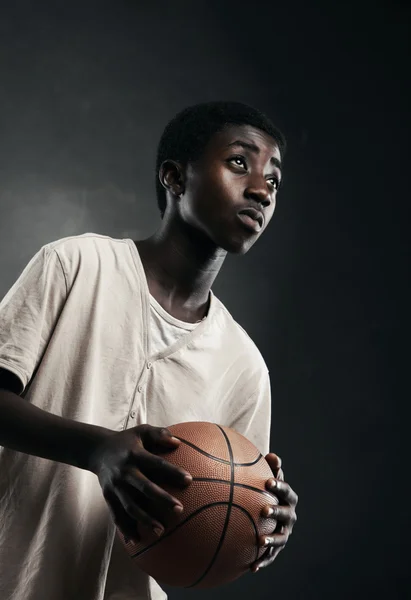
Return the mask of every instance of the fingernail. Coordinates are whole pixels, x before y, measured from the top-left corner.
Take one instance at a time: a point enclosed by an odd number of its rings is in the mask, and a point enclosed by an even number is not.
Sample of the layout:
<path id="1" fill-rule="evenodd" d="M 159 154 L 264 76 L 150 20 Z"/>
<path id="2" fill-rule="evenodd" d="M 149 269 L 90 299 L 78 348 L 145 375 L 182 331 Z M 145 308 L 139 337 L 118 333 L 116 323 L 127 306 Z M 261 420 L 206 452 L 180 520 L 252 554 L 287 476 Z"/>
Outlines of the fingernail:
<path id="1" fill-rule="evenodd" d="M 159 537 L 164 533 L 164 529 L 161 528 L 156 526 L 156 527 L 153 528 L 154 533 Z"/>
<path id="2" fill-rule="evenodd" d="M 192 478 L 191 474 L 187 474 L 184 476 L 184 480 L 187 484 L 188 483 L 192 482 L 193 478 Z"/>
<path id="3" fill-rule="evenodd" d="M 271 488 L 275 488 L 277 486 L 277 482 L 274 478 L 274 481 L 273 479 L 270 485 Z"/>
<path id="4" fill-rule="evenodd" d="M 271 507 L 270 506 L 267 512 L 267 515 L 268 517 L 274 514 L 274 509 Z"/>
<path id="5" fill-rule="evenodd" d="M 177 438 L 173 436 L 172 435 L 170 439 L 175 442 L 179 442 L 181 441 Z"/>
<path id="6" fill-rule="evenodd" d="M 180 505 L 175 505 L 173 509 L 173 513 L 174 512 L 178 514 L 181 514 L 183 511 L 183 507 Z"/>
<path id="7" fill-rule="evenodd" d="M 272 540 L 270 537 L 266 537 L 264 541 L 264 545 L 266 546 L 270 544 Z"/>

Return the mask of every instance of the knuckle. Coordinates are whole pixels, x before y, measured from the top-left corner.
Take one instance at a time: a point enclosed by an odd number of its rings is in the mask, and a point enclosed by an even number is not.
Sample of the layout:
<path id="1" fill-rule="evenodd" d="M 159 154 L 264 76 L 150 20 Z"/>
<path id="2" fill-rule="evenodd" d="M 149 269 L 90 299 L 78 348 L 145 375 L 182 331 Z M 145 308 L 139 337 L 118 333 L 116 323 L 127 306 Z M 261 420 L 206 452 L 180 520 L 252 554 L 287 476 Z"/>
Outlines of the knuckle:
<path id="1" fill-rule="evenodd" d="M 163 469 L 167 466 L 167 462 L 165 458 L 161 456 L 158 457 L 157 466 L 158 468 Z"/>

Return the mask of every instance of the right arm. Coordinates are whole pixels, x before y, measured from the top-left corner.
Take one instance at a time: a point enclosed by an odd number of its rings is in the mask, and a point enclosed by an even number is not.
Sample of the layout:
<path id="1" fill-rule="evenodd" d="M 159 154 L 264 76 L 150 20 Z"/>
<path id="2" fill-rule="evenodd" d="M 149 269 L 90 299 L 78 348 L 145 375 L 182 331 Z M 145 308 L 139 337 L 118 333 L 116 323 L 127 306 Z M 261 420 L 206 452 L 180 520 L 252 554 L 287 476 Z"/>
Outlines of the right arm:
<path id="1" fill-rule="evenodd" d="M 83 469 L 90 470 L 90 458 L 98 445 L 115 432 L 108 429 L 71 420 L 54 415 L 31 404 L 20 396 L 22 386 L 20 381 L 12 372 L 0 368 L 0 445 L 24 453 L 71 465 Z"/>
<path id="2" fill-rule="evenodd" d="M 119 432 L 57 416 L 33 405 L 20 396 L 22 384 L 12 372 L 0 368 L 0 445 L 10 449 L 88 470 L 96 474 L 115 523 L 126 537 L 136 540 L 141 539 L 136 527 L 139 522 L 161 534 L 171 512 L 178 513 L 182 511 L 182 503 L 163 489 L 160 484 L 165 481 L 177 487 L 185 487 L 192 479 L 189 473 L 156 454 L 174 450 L 180 443 L 166 428 L 143 425 Z M 135 495 L 137 490 L 140 500 Z"/>

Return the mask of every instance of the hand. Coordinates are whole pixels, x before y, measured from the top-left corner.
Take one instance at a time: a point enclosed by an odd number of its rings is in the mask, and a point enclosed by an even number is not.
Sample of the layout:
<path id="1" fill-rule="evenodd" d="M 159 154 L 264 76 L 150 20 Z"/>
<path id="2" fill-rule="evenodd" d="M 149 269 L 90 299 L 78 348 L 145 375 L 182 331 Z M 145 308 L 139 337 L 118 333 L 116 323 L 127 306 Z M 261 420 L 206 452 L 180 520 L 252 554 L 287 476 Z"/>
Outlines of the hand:
<path id="1" fill-rule="evenodd" d="M 143 424 L 123 431 L 110 434 L 96 447 L 90 460 L 90 470 L 97 475 L 105 498 L 116 525 L 125 537 L 136 542 L 140 541 L 142 536 L 137 524 L 149 527 L 159 536 L 164 532 L 164 524 L 172 513 L 179 514 L 183 511 L 182 503 L 160 487 L 161 482 L 178 487 L 184 487 L 192 481 L 192 476 L 183 469 L 176 466 L 154 453 L 171 451 L 179 446 L 180 441 L 172 436 L 168 429 Z"/>
<path id="2" fill-rule="evenodd" d="M 267 550 L 260 559 L 251 565 L 250 569 L 254 574 L 261 568 L 267 566 L 272 563 L 285 546 L 292 531 L 297 518 L 295 510 L 298 500 L 297 494 L 291 488 L 288 484 L 284 482 L 284 474 L 281 467 L 281 460 L 275 453 L 270 453 L 265 457 L 273 472 L 275 478 L 268 479 L 266 483 L 266 489 L 275 495 L 279 501 L 279 505 L 267 505 L 262 510 L 262 516 L 274 518 L 277 520 L 277 526 L 273 533 L 269 536 L 260 536 L 260 545 L 266 547 Z"/>

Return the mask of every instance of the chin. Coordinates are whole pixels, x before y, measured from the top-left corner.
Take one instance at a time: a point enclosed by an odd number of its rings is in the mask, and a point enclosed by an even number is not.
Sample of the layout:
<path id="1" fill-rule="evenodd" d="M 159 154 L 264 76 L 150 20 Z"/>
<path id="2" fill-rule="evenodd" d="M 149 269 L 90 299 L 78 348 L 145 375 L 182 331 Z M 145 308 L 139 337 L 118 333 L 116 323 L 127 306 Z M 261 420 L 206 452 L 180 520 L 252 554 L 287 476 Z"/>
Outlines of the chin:
<path id="1" fill-rule="evenodd" d="M 246 239 L 242 238 L 240 239 L 220 240 L 220 243 L 217 245 L 227 252 L 231 254 L 240 255 L 240 256 L 245 254 L 249 251 L 256 241 L 256 239 L 252 240 L 253 239 Z"/>

